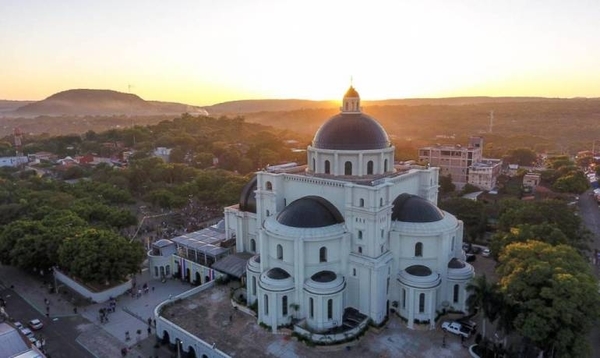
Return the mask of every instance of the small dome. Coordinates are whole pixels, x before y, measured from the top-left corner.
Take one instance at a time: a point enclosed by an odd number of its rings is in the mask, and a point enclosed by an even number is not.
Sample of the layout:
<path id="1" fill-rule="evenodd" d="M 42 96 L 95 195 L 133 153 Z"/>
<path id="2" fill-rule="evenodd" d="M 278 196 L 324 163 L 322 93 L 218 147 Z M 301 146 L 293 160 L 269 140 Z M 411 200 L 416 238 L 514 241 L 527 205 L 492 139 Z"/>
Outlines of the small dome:
<path id="1" fill-rule="evenodd" d="M 334 272 L 330 271 L 320 271 L 311 276 L 311 279 L 316 282 L 318 282 L 325 283 L 334 281 L 337 277 L 337 276 Z"/>
<path id="2" fill-rule="evenodd" d="M 418 196 L 404 193 L 398 196 L 393 202 L 392 217 L 392 221 L 413 222 L 433 222 L 442 220 L 444 216 L 443 212 L 430 202 Z"/>
<path id="3" fill-rule="evenodd" d="M 421 265 L 415 265 L 408 267 L 404 270 L 411 275 L 415 276 L 419 276 L 423 277 L 430 276 L 432 273 L 431 269 L 425 266 Z"/>
<path id="4" fill-rule="evenodd" d="M 359 97 L 359 95 L 355 88 L 352 86 L 350 86 L 346 93 L 345 92 L 344 98 L 349 97 Z"/>
<path id="5" fill-rule="evenodd" d="M 457 258 L 452 258 L 448 263 L 448 268 L 455 269 L 460 269 L 466 267 L 466 264 L 462 261 Z"/>
<path id="6" fill-rule="evenodd" d="M 241 192 L 239 203 L 239 209 L 242 211 L 256 213 L 256 203 L 255 192 L 257 189 L 257 176 L 254 176 L 243 188 Z"/>
<path id="7" fill-rule="evenodd" d="M 314 196 L 307 196 L 294 201 L 281 211 L 278 215 L 276 219 L 280 224 L 291 227 L 302 228 L 313 228 L 324 227 L 344 222 L 344 218 L 334 205 L 322 197 Z"/>
<path id="8" fill-rule="evenodd" d="M 280 280 L 285 279 L 290 277 L 289 273 L 286 271 L 278 267 L 277 267 L 270 269 L 266 274 L 269 278 L 277 280 Z"/>
<path id="9" fill-rule="evenodd" d="M 343 150 L 363 150 L 384 149 L 390 147 L 390 141 L 387 134 L 382 126 L 373 118 L 360 112 L 356 113 L 348 113 L 344 112 L 332 117 L 322 125 L 315 135 L 312 146 L 320 149 Z"/>

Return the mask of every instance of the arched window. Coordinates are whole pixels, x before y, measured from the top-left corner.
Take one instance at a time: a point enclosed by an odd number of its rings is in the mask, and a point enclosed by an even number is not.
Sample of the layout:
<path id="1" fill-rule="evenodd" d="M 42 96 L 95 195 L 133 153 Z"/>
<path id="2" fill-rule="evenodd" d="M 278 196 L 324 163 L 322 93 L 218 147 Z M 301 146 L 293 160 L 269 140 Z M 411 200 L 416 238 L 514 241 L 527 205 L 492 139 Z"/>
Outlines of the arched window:
<path id="1" fill-rule="evenodd" d="M 250 251 L 252 252 L 256 252 L 256 241 L 253 239 L 251 239 L 250 242 Z"/>
<path id="2" fill-rule="evenodd" d="M 384 162 L 384 173 L 388 171 L 388 159 L 385 159 Z"/>
<path id="3" fill-rule="evenodd" d="M 453 288 L 453 301 L 454 303 L 458 303 L 459 299 L 459 285 L 457 284 L 455 284 Z"/>
<path id="4" fill-rule="evenodd" d="M 158 268 L 158 266 L 156 266 L 154 267 L 155 275 L 153 276 L 158 277 L 159 277 Z"/>
<path id="5" fill-rule="evenodd" d="M 404 289 L 402 289 L 402 308 L 405 309 L 406 307 L 406 290 Z"/>
<path id="6" fill-rule="evenodd" d="M 358 239 L 362 239 L 363 237 L 363 233 L 360 229 L 358 232 Z"/>
<path id="7" fill-rule="evenodd" d="M 166 265 L 165 268 L 165 272 L 166 276 L 169 276 L 170 274 L 170 265 Z"/>
<path id="8" fill-rule="evenodd" d="M 268 296 L 268 295 L 265 294 L 264 297 L 264 311 L 265 315 L 268 315 L 269 313 Z"/>
<path id="9" fill-rule="evenodd" d="M 383 205 L 383 198 L 380 198 L 380 207 L 384 206 Z"/>
<path id="10" fill-rule="evenodd" d="M 270 211 L 268 210 L 266 210 L 266 216 L 269 217 L 270 215 Z"/>
<path id="11" fill-rule="evenodd" d="M 325 160 L 325 174 L 330 174 L 331 167 L 330 162 L 329 160 Z"/>
<path id="12" fill-rule="evenodd" d="M 327 302 L 327 317 L 330 321 L 333 317 L 333 300 L 331 299 L 330 298 Z"/>
<path id="13" fill-rule="evenodd" d="M 415 246 L 415 256 L 418 257 L 422 257 L 423 255 L 423 244 L 421 242 L 417 242 Z"/>
<path id="14" fill-rule="evenodd" d="M 319 251 L 319 262 L 327 262 L 327 248 L 325 247 L 321 247 Z"/>
<path id="15" fill-rule="evenodd" d="M 363 252 L 362 247 L 359 246 L 358 249 L 358 253 L 361 254 L 362 254 L 362 250 Z"/>
<path id="16" fill-rule="evenodd" d="M 344 167 L 344 175 L 352 175 L 352 163 L 350 161 L 346 161 Z"/>
<path id="17" fill-rule="evenodd" d="M 277 252 L 277 259 L 282 260 L 283 260 L 283 250 L 282 246 L 278 244 L 276 248 Z"/>
<path id="18" fill-rule="evenodd" d="M 314 318 L 314 303 L 313 298 L 309 298 L 309 316 L 311 319 Z"/>
<path id="19" fill-rule="evenodd" d="M 364 200 L 362 197 L 359 201 L 359 205 L 360 207 L 364 207 Z"/>
<path id="20" fill-rule="evenodd" d="M 271 191 L 272 189 L 272 183 L 269 181 L 267 181 L 266 184 L 266 190 L 267 190 Z"/>
<path id="21" fill-rule="evenodd" d="M 386 289 L 386 295 L 389 294 L 390 278 L 390 277 L 387 278 Z"/>
<path id="22" fill-rule="evenodd" d="M 285 316 L 288 314 L 288 300 L 287 296 L 283 296 L 282 299 L 282 315 Z"/>
<path id="23" fill-rule="evenodd" d="M 372 175 L 373 174 L 373 170 L 374 164 L 373 166 L 373 161 L 368 161 L 367 166 L 367 173 L 368 175 Z"/>
<path id="24" fill-rule="evenodd" d="M 312 170 L 315 171 L 316 171 L 316 161 L 313 157 L 312 162 Z"/>
<path id="25" fill-rule="evenodd" d="M 451 249 L 454 250 L 455 248 L 455 236 L 452 237 L 451 245 Z"/>
<path id="26" fill-rule="evenodd" d="M 419 296 L 419 313 L 424 313 L 425 309 L 425 294 L 423 293 L 422 292 Z"/>
<path id="27" fill-rule="evenodd" d="M 257 284 L 256 277 L 252 277 L 252 295 L 256 295 L 257 293 Z"/>
<path id="28" fill-rule="evenodd" d="M 356 268 L 353 268 L 353 276 L 356 276 Z"/>

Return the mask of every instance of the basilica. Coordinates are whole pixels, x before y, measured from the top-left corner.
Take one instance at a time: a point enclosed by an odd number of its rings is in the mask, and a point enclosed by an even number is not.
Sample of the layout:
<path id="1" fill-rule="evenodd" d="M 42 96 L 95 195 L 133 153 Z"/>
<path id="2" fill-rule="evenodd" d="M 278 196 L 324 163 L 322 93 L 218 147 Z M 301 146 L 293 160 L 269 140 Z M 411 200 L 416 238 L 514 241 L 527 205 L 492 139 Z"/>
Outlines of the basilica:
<path id="1" fill-rule="evenodd" d="M 438 191 L 438 168 L 400 165 L 394 161 L 395 149 L 383 127 L 373 118 L 363 113 L 358 92 L 351 86 L 344 95 L 340 113 L 327 120 L 316 133 L 307 150 L 307 165 L 294 164 L 271 166 L 259 172 L 243 189 L 239 203 L 224 209 L 225 237 L 236 239 L 236 252 L 252 254 L 246 265 L 247 305 L 257 305 L 258 322 L 273 328 L 300 321 L 312 332 L 325 332 L 341 328 L 347 311 L 357 312 L 371 319 L 374 324 L 380 324 L 393 312 L 403 318 L 410 329 L 418 324 L 434 329 L 437 313 L 445 310 L 466 311 L 466 285 L 474 275 L 474 268 L 466 262 L 462 248 L 463 223 L 437 207 Z"/>

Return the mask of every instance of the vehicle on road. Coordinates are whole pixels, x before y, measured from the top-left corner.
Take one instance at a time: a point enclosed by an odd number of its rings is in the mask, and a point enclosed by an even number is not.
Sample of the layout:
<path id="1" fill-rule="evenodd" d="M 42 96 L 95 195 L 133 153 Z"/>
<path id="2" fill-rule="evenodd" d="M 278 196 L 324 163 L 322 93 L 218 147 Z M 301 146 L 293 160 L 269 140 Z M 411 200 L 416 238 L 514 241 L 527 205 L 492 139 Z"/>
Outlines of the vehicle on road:
<path id="1" fill-rule="evenodd" d="M 471 330 L 457 322 L 451 321 L 447 321 L 442 324 L 442 330 L 458 335 L 465 337 L 465 338 L 469 338 L 471 334 Z"/>
<path id="2" fill-rule="evenodd" d="M 40 330 L 42 327 L 43 329 L 43 323 L 38 319 L 34 319 L 29 321 L 28 326 L 33 330 Z"/>
<path id="3" fill-rule="evenodd" d="M 491 252 L 489 248 L 487 248 L 482 251 L 482 256 L 487 257 L 489 257 L 491 254 Z"/>
<path id="4" fill-rule="evenodd" d="M 21 333 L 22 333 L 29 338 L 30 337 L 34 337 L 34 333 L 28 328 L 22 328 L 20 329 Z"/>

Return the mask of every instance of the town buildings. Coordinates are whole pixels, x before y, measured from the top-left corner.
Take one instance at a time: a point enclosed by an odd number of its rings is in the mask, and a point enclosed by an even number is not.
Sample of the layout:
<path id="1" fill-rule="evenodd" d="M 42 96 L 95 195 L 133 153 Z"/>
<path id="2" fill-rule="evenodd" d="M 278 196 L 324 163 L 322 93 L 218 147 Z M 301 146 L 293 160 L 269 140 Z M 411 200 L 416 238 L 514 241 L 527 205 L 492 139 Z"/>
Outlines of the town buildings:
<path id="1" fill-rule="evenodd" d="M 438 144 L 434 146 L 424 147 L 419 149 L 419 157 L 420 161 L 426 162 L 431 166 L 440 167 L 440 175 L 445 176 L 450 175 L 453 182 L 458 190 L 462 189 L 467 183 L 474 185 L 483 190 L 491 190 L 495 187 L 498 176 L 500 175 L 502 163 L 500 159 L 483 159 L 483 143 L 484 141 L 482 137 L 471 137 L 467 146 L 465 147 L 459 144 L 455 145 L 442 145 Z"/>

